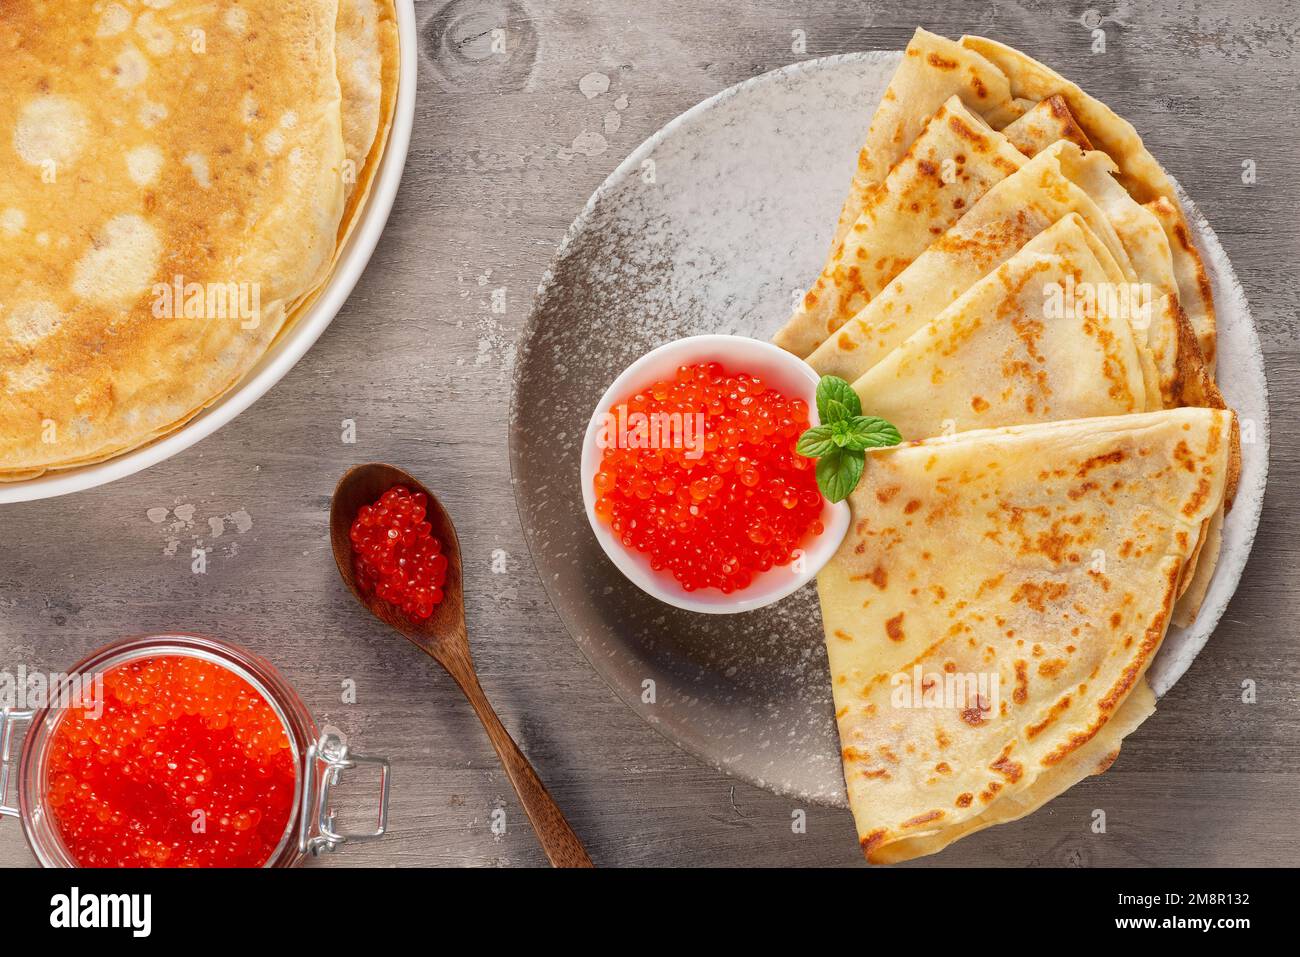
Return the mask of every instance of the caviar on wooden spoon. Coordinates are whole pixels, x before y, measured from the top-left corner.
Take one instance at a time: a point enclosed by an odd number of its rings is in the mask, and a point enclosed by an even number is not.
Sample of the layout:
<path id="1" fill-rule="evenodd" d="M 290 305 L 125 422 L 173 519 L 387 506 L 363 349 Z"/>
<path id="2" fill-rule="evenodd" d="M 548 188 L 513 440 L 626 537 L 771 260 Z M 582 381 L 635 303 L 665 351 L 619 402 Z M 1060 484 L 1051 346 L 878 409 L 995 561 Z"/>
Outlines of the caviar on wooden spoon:
<path id="1" fill-rule="evenodd" d="M 463 599 L 460 548 L 453 523 L 435 496 L 409 474 L 391 465 L 374 463 L 352 467 L 339 482 L 331 503 L 331 544 L 338 569 L 346 585 L 360 603 L 443 666 L 469 700 L 486 731 L 552 865 L 564 867 L 591 867 L 590 857 L 532 767 L 503 726 L 479 684 L 468 645 Z"/>
<path id="2" fill-rule="evenodd" d="M 415 621 L 431 618 L 434 608 L 443 601 L 448 560 L 442 552 L 442 543 L 432 533 L 432 526 L 426 519 L 429 498 L 422 492 L 413 492 L 405 486 L 397 485 L 385 492 L 375 503 L 361 507 L 351 526 L 349 536 L 353 551 L 355 582 L 362 592 L 397 606 Z"/>

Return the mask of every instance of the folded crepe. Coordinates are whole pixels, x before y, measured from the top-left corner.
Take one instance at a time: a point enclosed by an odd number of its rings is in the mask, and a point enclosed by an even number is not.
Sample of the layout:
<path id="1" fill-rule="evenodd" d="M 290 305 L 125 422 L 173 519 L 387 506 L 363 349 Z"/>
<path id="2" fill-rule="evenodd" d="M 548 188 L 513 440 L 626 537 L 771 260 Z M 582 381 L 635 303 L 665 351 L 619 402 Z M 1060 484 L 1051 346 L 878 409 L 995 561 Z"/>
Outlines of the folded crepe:
<path id="1" fill-rule="evenodd" d="M 954 97 L 942 103 L 878 187 L 871 192 L 854 222 L 836 245 L 828 264 L 773 342 L 803 358 L 833 331 L 862 307 L 995 184 L 1018 169 L 1025 157 Z"/>
<path id="2" fill-rule="evenodd" d="M 1165 635 L 1177 593 L 1205 526 L 1224 497 L 1233 419 L 1231 412 L 1198 407 L 964 432 L 870 453 L 864 477 L 850 498 L 855 523 L 818 581 L 848 793 L 862 847 L 872 862 L 899 861 L 931 853 L 966 833 L 1025 814 L 1112 760 L 1122 737 L 1152 710 L 1142 677 Z"/>
<path id="3" fill-rule="evenodd" d="M 1105 244 L 1127 281 L 1138 279 L 1119 234 L 1093 199 L 1071 179 L 1063 157 L 1083 154 L 1069 142 L 1059 142 L 1026 162 L 1019 170 L 992 187 L 975 205 L 891 282 L 870 303 L 808 357 L 809 364 L 820 373 L 837 375 L 852 382 L 981 279 L 1040 233 L 1072 213 L 1078 214 L 1097 238 Z"/>
<path id="4" fill-rule="evenodd" d="M 1181 304 L 1170 245 L 1152 208 L 1138 204 L 1111 175 L 1117 169 L 1104 152 L 1083 150 L 1068 141 L 1058 141 L 994 187 L 940 239 L 868 305 L 808 357 L 816 370 L 850 379 L 864 373 L 890 349 L 934 315 L 935 306 L 944 306 L 994 263 L 1006 259 L 1027 234 L 1032 235 L 1056 217 L 1073 210 L 1084 216 L 1091 229 L 1107 242 L 1131 285 L 1098 290 L 1122 300 L 1147 348 L 1143 351 L 1144 373 L 1154 384 L 1164 407 L 1202 403 L 1193 396 L 1206 390 L 1199 380 L 1208 374 L 1194 336 L 1183 335 L 1191 327 Z"/>
<path id="5" fill-rule="evenodd" d="M 1173 266 L 1181 303 L 1197 341 L 1207 373 L 1213 378 L 1217 359 L 1217 332 L 1212 287 L 1179 206 L 1168 197 L 1162 196 L 1143 205 L 1158 219 L 1165 231 L 1173 259 Z"/>
<path id="6" fill-rule="evenodd" d="M 923 836 L 915 836 L 881 848 L 873 859 L 876 863 L 888 863 L 919 857 L 938 852 L 961 837 L 987 827 L 1010 822 L 1030 814 L 1089 776 L 1105 773 L 1118 757 L 1122 741 L 1155 712 L 1155 698 L 1144 677 L 1112 716 L 1092 738 L 1058 763 L 1047 768 L 1024 789 L 1006 793 L 983 810 L 958 823 Z"/>
<path id="7" fill-rule="evenodd" d="M 1086 220 L 1090 234 L 1104 240 L 1123 276 L 1102 284 L 1082 283 L 1080 288 L 1108 293 L 1131 324 L 1147 393 L 1146 410 L 1191 405 L 1226 408 L 1201 354 L 1198 338 L 1180 302 L 1185 282 L 1180 282 L 1169 236 L 1177 230 L 1169 200 L 1161 198 L 1141 206 L 1116 180 L 1117 167 L 1104 152 L 1086 151 L 1068 140 L 1058 140 L 996 185 L 958 222 L 807 360 L 818 371 L 852 380 L 866 375 L 982 275 L 1010 255 L 1026 234 L 1032 234 L 1066 209 Z M 1192 566 L 1195 572 L 1178 602 L 1174 621 L 1182 626 L 1193 622 L 1206 592 L 1218 556 L 1220 516 L 1206 528 L 1206 542 Z M 985 403 L 989 397 L 952 390 L 936 391 L 919 383 L 876 392 L 919 400 Z M 1225 506 L 1232 504 L 1240 468 L 1239 439 L 1235 433 Z M 998 420 L 1005 423 L 1064 416 L 1028 416 Z M 958 366 L 967 370 L 978 366 L 971 357 Z M 935 433 L 903 430 L 905 435 L 920 437 Z M 898 406 L 887 398 L 882 403 L 887 412 Z M 972 421 L 969 411 L 960 420 Z"/>
<path id="8" fill-rule="evenodd" d="M 1087 137 L 1070 112 L 1064 98 L 1054 95 L 1037 104 L 1018 119 L 1003 129 L 1003 133 L 1014 146 L 1027 156 L 1034 156 L 1059 140 L 1063 139 L 1073 143 L 1085 151 L 1093 148 Z"/>
<path id="9" fill-rule="evenodd" d="M 1155 214 L 1169 217 L 1161 222 L 1169 235 L 1181 306 L 1193 328 L 1209 372 L 1213 373 L 1215 342 L 1213 298 L 1208 278 L 1189 232 L 1170 179 L 1146 149 L 1132 126 L 1078 87 L 1022 53 L 985 38 L 967 36 L 957 43 L 919 29 L 915 34 L 873 117 L 840 217 L 832 247 L 830 267 L 841 242 L 895 164 L 918 135 L 935 105 L 954 95 L 1027 155 L 1034 155 L 1052 142 L 1052 136 L 1107 153 L 1115 162 L 1120 184 L 1142 205 L 1166 201 Z M 804 331 L 804 337 L 821 334 L 818 344 L 833 332 L 834 322 L 824 334 L 814 327 Z"/>
<path id="10" fill-rule="evenodd" d="M 1126 414 L 1161 407 L 1150 406 L 1139 353 L 1143 347 L 1125 315 L 1113 315 L 1102 300 L 1066 302 L 1066 291 L 1078 286 L 1103 287 L 1124 282 L 1114 259 L 1074 212 L 1022 248 L 884 358 L 853 384 L 866 410 L 893 423 L 908 439 L 1035 421 Z"/>
<path id="11" fill-rule="evenodd" d="M 872 119 L 836 229 L 832 251 L 852 227 L 868 203 L 869 198 L 922 131 L 928 118 L 954 95 L 970 110 L 979 114 L 994 128 L 1002 128 L 1023 114 L 1024 109 L 1012 98 L 1009 80 L 1001 70 L 978 53 L 948 39 L 918 28 L 905 50 L 904 55 Z"/>
<path id="12" fill-rule="evenodd" d="M 1212 290 L 1200 255 L 1194 245 L 1170 178 L 1146 148 L 1132 125 L 1070 81 L 1024 53 L 999 42 L 982 37 L 964 36 L 959 44 L 969 52 L 980 55 L 1006 77 L 1012 96 L 1037 102 L 1057 94 L 1064 99 L 1077 122 L 1095 148 L 1108 154 L 1117 165 L 1119 182 L 1141 204 L 1167 199 L 1168 228 L 1177 240 L 1170 239 L 1177 272 L 1181 278 L 1181 302 L 1197 335 L 1198 343 L 1211 373 L 1214 369 L 1216 333 Z"/>

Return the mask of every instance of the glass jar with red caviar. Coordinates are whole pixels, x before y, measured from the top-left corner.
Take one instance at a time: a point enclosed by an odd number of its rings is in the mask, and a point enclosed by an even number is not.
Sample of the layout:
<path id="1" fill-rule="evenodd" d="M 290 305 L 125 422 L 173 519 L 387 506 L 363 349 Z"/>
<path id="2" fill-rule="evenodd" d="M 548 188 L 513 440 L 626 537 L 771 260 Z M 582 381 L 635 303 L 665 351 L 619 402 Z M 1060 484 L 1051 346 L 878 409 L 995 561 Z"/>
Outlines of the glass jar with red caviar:
<path id="1" fill-rule="evenodd" d="M 94 866 L 204 866 L 203 854 L 188 855 L 184 830 L 175 828 L 171 846 L 141 834 L 127 842 L 116 839 L 132 827 L 121 817 L 133 810 L 147 814 L 150 799 L 169 801 L 168 810 L 184 814 L 187 806 L 174 803 L 177 788 L 189 788 L 209 799 L 216 791 L 232 812 L 211 825 L 230 837 L 221 856 L 208 856 L 209 866 L 295 867 L 310 854 L 382 836 L 386 829 L 390 769 L 385 759 L 352 754 L 337 731 L 319 728 L 299 696 L 267 661 L 230 643 L 196 635 L 170 634 L 126 639 L 104 647 L 76 665 L 48 692 L 49 707 L 33 710 L 3 709 L 0 731 L 0 815 L 20 818 L 27 841 L 43 867 L 85 865 L 75 848 L 94 848 Z M 329 798 L 342 773 L 363 764 L 377 767 L 380 787 L 378 825 L 373 832 L 345 833 L 338 829 Z M 103 848 L 131 844 L 130 857 L 106 860 Z M 176 689 L 170 700 L 143 700 L 169 681 Z M 123 740 L 106 740 L 114 728 L 100 718 L 115 715 Z M 158 736 L 157 767 L 139 766 L 154 749 L 152 734 Z M 98 786 L 111 794 L 92 806 L 85 797 Z M 235 811 L 230 796 L 242 792 L 250 809 Z M 96 687 L 94 708 L 79 694 L 88 684 Z M 23 724 L 28 728 L 14 767 L 17 733 Z M 177 772 L 179 762 L 192 762 L 200 771 Z M 99 830 L 115 835 L 110 841 L 96 840 Z M 97 712 L 96 722 L 77 723 Z M 184 756 L 163 751 L 184 747 Z M 151 747 L 137 746 L 143 733 Z"/>

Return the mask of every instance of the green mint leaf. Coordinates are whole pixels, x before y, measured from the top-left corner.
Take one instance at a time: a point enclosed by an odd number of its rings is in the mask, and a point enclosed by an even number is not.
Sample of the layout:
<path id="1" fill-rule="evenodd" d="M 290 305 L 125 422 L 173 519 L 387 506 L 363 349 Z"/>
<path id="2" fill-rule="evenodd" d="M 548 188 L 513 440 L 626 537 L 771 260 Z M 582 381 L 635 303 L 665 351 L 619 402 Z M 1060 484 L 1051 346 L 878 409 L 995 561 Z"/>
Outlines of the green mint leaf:
<path id="1" fill-rule="evenodd" d="M 845 422 L 853 416 L 846 406 L 834 399 L 829 399 L 826 403 L 826 413 L 828 417 L 823 419 L 823 424 L 829 424 L 833 426 Z"/>
<path id="2" fill-rule="evenodd" d="M 796 445 L 796 453 L 817 460 L 815 471 L 817 483 L 824 496 L 832 503 L 843 501 L 857 486 L 865 470 L 865 450 L 895 445 L 901 442 L 901 435 L 893 425 L 878 417 L 863 415 L 860 398 L 847 381 L 835 376 L 821 376 L 816 392 L 816 405 L 821 424 L 805 431 Z"/>
<path id="3" fill-rule="evenodd" d="M 841 501 L 849 495 L 857 485 L 863 473 L 865 465 L 865 456 L 863 451 L 844 448 L 835 450 L 818 458 L 816 469 L 816 478 L 823 495 L 832 503 Z"/>
<path id="4" fill-rule="evenodd" d="M 840 444 L 847 448 L 861 451 L 866 449 L 892 446 L 900 443 L 902 439 L 898 429 L 890 423 L 878 417 L 859 415 L 844 423 L 847 428 L 848 440 Z"/>
<path id="5" fill-rule="evenodd" d="M 832 425 L 823 425 L 807 429 L 800 437 L 796 445 L 796 453 L 802 456 L 810 458 L 817 458 L 834 450 L 838 447 L 833 440 L 832 433 Z"/>
<path id="6" fill-rule="evenodd" d="M 862 411 L 859 397 L 848 382 L 837 376 L 821 376 L 816 393 L 816 403 L 819 416 L 822 424 L 828 424 L 862 415 Z"/>

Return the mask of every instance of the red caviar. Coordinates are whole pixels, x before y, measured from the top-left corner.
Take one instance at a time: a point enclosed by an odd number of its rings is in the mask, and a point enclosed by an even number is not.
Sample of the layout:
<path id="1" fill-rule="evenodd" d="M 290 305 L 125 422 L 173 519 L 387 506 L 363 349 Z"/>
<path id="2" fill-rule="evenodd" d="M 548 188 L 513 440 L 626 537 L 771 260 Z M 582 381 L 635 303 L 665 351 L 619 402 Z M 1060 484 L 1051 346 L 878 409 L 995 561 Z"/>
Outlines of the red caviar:
<path id="1" fill-rule="evenodd" d="M 63 844 L 78 865 L 89 867 L 248 867 L 264 865 L 278 847 L 293 814 L 297 767 L 283 723 L 254 687 L 230 669 L 197 657 L 170 655 L 128 661 L 104 673 L 102 701 L 65 712 L 51 734 L 47 775 L 47 800 Z"/>
<path id="2" fill-rule="evenodd" d="M 610 410 L 611 416 L 627 423 L 628 442 L 607 443 L 594 481 L 596 514 L 626 546 L 648 555 L 653 569 L 672 575 L 686 592 L 713 587 L 727 594 L 748 587 L 758 574 L 790 563 L 805 540 L 822 532 L 823 499 L 815 479 L 814 460 L 795 454 L 795 443 L 810 423 L 807 402 L 786 397 L 753 374 L 728 372 L 719 362 L 678 367 L 673 378 L 653 383 Z M 687 416 L 703 414 L 703 435 L 688 441 Z M 671 447 L 663 447 L 664 423 L 683 422 Z M 635 413 L 643 413 L 649 425 L 638 434 Z"/>
<path id="3" fill-rule="evenodd" d="M 361 508 L 350 529 L 354 558 L 354 576 L 359 588 L 398 607 L 408 616 L 416 620 L 428 619 L 443 598 L 448 561 L 426 518 L 428 498 L 423 492 L 413 493 L 404 486 L 393 486 L 373 504 Z"/>

